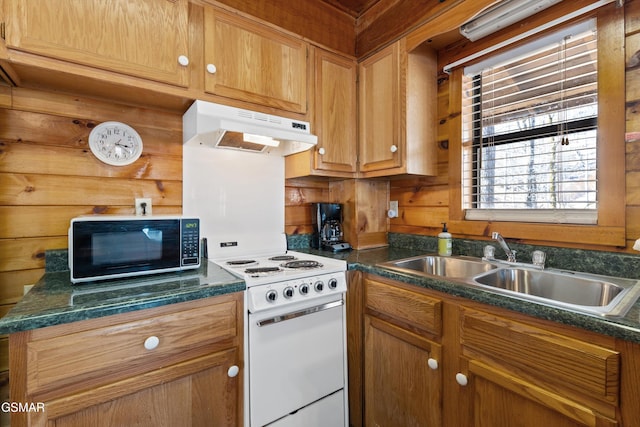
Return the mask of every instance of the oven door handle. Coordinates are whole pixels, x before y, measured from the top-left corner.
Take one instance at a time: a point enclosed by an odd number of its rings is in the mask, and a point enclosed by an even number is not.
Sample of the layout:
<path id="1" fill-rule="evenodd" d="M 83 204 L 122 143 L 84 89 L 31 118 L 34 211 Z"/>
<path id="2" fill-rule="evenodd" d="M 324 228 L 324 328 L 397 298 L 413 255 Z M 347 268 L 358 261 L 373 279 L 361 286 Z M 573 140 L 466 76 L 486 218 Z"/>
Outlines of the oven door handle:
<path id="1" fill-rule="evenodd" d="M 344 305 L 344 301 L 345 300 L 341 299 L 336 301 L 330 302 L 298 311 L 284 314 L 261 320 L 256 323 L 260 327 L 269 325 L 296 318 L 326 310 Z"/>

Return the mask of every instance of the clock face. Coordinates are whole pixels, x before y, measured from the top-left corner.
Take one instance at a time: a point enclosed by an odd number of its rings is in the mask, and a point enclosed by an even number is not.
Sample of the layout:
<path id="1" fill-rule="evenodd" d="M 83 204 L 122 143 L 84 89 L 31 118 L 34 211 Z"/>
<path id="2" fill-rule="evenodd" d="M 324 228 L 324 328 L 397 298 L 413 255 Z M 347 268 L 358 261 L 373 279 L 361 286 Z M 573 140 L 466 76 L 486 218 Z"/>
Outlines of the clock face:
<path id="1" fill-rule="evenodd" d="M 123 123 L 110 121 L 99 124 L 92 130 L 89 136 L 89 146 L 94 155 L 100 160 L 107 164 L 118 166 L 127 165 L 136 161 L 142 153 L 143 146 L 141 137 L 133 128 Z"/>

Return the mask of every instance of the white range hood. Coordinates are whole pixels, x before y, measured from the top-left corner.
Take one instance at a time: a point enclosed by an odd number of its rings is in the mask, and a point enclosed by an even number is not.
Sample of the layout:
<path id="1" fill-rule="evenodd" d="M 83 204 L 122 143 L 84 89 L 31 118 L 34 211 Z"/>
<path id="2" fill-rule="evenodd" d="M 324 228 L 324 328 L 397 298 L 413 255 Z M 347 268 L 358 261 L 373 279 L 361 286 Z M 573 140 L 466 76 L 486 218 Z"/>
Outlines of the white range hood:
<path id="1" fill-rule="evenodd" d="M 310 126 L 308 122 L 294 120 L 287 118 L 228 106 L 200 100 L 196 100 L 183 116 L 183 144 L 195 144 L 218 148 L 224 148 L 254 152 L 274 152 L 284 156 L 307 150 L 317 144 L 317 136 L 310 133 Z"/>

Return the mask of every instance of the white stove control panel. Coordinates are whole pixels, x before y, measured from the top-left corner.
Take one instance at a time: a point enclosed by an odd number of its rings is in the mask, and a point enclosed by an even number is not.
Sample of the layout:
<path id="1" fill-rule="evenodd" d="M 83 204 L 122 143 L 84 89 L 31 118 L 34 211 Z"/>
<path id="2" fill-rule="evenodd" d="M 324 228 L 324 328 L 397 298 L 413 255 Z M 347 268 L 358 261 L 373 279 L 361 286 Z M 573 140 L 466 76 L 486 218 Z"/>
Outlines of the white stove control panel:
<path id="1" fill-rule="evenodd" d="M 251 313 L 312 301 L 313 299 L 343 293 L 347 291 L 346 280 L 346 276 L 344 272 L 337 272 L 335 273 L 330 273 L 306 276 L 308 277 L 251 287 L 247 289 L 248 309 Z"/>

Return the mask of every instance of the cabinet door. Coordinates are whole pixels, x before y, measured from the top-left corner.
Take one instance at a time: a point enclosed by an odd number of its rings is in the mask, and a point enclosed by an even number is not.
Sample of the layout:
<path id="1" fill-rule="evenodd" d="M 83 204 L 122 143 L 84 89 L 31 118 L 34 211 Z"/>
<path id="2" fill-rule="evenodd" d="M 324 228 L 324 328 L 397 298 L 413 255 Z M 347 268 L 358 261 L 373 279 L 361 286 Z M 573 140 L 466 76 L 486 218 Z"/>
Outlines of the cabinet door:
<path id="1" fill-rule="evenodd" d="M 53 425 L 57 427 L 116 426 L 225 426 L 234 427 L 240 425 L 239 407 L 240 409 L 239 383 L 241 376 L 230 377 L 227 369 L 239 363 L 237 353 L 234 349 L 178 364 L 120 382 L 58 400 L 46 402 L 46 417 L 32 418 L 30 425 Z"/>
<path id="2" fill-rule="evenodd" d="M 52 1 L 30 0 L 5 0 L 6 36 L 7 47 L 54 58 L 144 78 L 186 87 L 188 83 L 188 69 L 177 61 L 180 55 L 188 56 L 188 0 L 159 1 L 155 0 L 120 0 L 88 1 L 60 0 Z M 148 47 L 152 40 L 153 48 Z"/>
<path id="3" fill-rule="evenodd" d="M 356 129 L 357 125 L 356 104 L 356 62 L 317 48 L 315 66 L 315 117 L 314 124 L 319 140 L 315 158 L 315 169 L 329 171 L 355 173 L 357 164 L 357 142 Z"/>
<path id="4" fill-rule="evenodd" d="M 359 69 L 359 90 L 360 160 L 360 172 L 366 172 L 396 168 L 402 165 L 403 148 L 400 118 L 400 48 L 397 42 L 361 63 Z"/>
<path id="5" fill-rule="evenodd" d="M 494 366 L 485 365 L 481 363 L 469 362 L 469 369 L 467 391 L 471 397 L 470 409 L 467 414 L 471 417 L 468 424 L 478 427 L 509 427 L 516 425 L 523 427 L 553 426 L 558 427 L 593 427 L 618 426 L 615 420 L 606 418 L 588 407 L 570 400 L 563 396 L 522 380 Z"/>
<path id="6" fill-rule="evenodd" d="M 497 427 L 513 425 L 513 420 L 517 419 L 520 426 L 586 426 L 597 427 L 617 425 L 615 418 L 619 404 L 621 355 L 616 351 L 599 344 L 590 342 L 484 311 L 462 308 L 460 314 L 461 372 L 467 376 L 467 384 L 459 388 L 461 402 L 466 401 L 469 409 L 459 416 L 471 416 L 472 420 L 462 424 Z"/>
<path id="7" fill-rule="evenodd" d="M 206 7 L 204 24 L 205 34 L 204 46 L 206 67 L 205 90 L 217 95 L 299 113 L 307 113 L 307 72 L 308 68 L 307 45 L 301 40 L 285 35 L 258 23 Z"/>
<path id="8" fill-rule="evenodd" d="M 440 370 L 433 364 L 440 361 L 441 350 L 440 346 L 416 335 L 371 316 L 365 316 L 364 369 L 364 401 L 365 425 L 369 426 L 438 427 L 442 425 L 441 408 L 441 390 L 442 380 Z M 437 368 L 430 368 L 430 364 Z"/>

